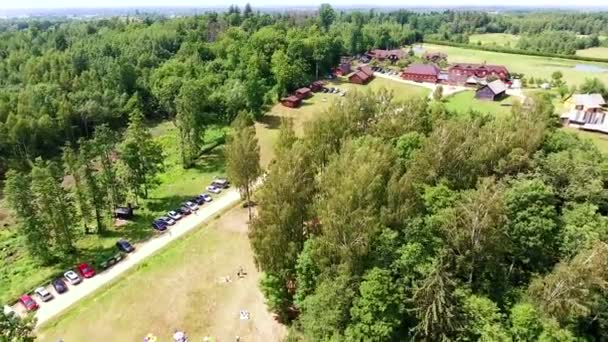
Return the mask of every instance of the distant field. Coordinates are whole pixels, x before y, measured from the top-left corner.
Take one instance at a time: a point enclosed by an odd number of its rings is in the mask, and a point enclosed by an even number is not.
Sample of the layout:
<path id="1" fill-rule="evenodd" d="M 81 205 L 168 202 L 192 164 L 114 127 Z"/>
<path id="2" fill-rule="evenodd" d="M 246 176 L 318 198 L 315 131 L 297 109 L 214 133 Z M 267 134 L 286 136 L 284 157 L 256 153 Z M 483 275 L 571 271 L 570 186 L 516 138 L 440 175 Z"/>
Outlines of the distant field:
<path id="1" fill-rule="evenodd" d="M 474 98 L 475 92 L 473 91 L 464 91 L 456 94 L 445 99 L 445 102 L 447 109 L 464 114 L 472 110 L 483 113 L 487 113 L 499 116 L 508 115 L 511 110 L 511 104 L 518 99 L 512 97 L 508 97 L 499 102 L 491 101 L 482 101 Z"/>
<path id="2" fill-rule="evenodd" d="M 423 48 L 433 51 L 440 51 L 448 54 L 448 60 L 450 63 L 463 62 L 476 63 L 501 64 L 507 66 L 511 72 L 515 72 L 522 73 L 529 77 L 550 79 L 552 73 L 559 70 L 563 73 L 565 81 L 570 85 L 583 83 L 586 78 L 590 78 L 597 77 L 608 85 L 608 72 L 595 72 L 584 70 L 575 70 L 574 67 L 578 64 L 582 64 L 608 68 L 608 63 L 593 63 L 564 59 L 522 55 L 483 51 L 438 45 L 424 44 Z"/>
<path id="3" fill-rule="evenodd" d="M 592 47 L 594 48 L 590 48 L 582 50 L 579 50 L 575 53 L 579 56 L 587 57 L 600 58 L 608 58 L 608 48 L 606 47 Z"/>
<path id="4" fill-rule="evenodd" d="M 519 36 L 510 34 L 498 33 L 488 33 L 484 34 L 478 34 L 469 36 L 469 44 L 476 44 L 481 43 L 481 45 L 490 45 L 510 47 L 515 47 L 519 39 Z"/>

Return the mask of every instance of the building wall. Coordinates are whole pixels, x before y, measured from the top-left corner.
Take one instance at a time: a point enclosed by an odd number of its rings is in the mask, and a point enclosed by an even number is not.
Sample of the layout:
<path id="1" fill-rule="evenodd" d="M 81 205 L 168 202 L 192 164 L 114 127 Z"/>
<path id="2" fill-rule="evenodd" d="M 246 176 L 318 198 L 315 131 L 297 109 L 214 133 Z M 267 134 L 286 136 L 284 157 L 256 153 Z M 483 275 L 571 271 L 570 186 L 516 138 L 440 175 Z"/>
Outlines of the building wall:
<path id="1" fill-rule="evenodd" d="M 437 76 L 433 75 L 426 75 L 410 73 L 403 73 L 402 76 L 403 79 L 418 82 L 425 82 L 436 83 L 437 81 Z"/>
<path id="2" fill-rule="evenodd" d="M 489 87 L 485 86 L 476 91 L 475 97 L 478 99 L 483 100 L 489 100 L 494 101 L 500 99 L 503 95 L 504 97 L 504 92 L 500 94 L 495 95 Z"/>

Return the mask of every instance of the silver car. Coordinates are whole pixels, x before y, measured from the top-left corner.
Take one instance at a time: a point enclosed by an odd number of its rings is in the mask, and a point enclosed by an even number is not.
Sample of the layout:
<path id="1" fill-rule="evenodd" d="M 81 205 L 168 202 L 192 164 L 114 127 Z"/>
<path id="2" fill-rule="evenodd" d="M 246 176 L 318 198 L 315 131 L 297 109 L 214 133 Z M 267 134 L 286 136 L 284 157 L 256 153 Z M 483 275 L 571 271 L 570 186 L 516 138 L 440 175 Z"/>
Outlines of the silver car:
<path id="1" fill-rule="evenodd" d="M 71 270 L 64 273 L 64 275 L 65 279 L 72 285 L 76 285 L 80 283 L 81 283 L 82 280 L 79 275 L 75 272 Z"/>
<path id="2" fill-rule="evenodd" d="M 47 302 L 53 299 L 54 297 L 50 292 L 43 287 L 39 287 L 34 291 L 37 296 L 44 302 Z"/>

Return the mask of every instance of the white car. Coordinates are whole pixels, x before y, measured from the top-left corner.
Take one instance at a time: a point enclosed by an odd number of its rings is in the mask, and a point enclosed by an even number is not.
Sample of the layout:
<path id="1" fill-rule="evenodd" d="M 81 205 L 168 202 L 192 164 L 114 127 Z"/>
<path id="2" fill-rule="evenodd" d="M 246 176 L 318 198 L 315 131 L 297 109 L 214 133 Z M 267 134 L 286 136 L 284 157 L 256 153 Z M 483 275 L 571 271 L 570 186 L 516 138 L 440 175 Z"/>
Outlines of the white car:
<path id="1" fill-rule="evenodd" d="M 53 299 L 54 297 L 50 292 L 43 287 L 39 287 L 34 291 L 37 296 L 44 302 L 47 302 Z"/>
<path id="2" fill-rule="evenodd" d="M 171 219 L 176 220 L 180 220 L 182 217 L 183 216 L 179 213 L 175 211 L 172 211 L 168 212 L 168 215 Z"/>
<path id="3" fill-rule="evenodd" d="M 71 270 L 64 273 L 65 280 L 66 279 L 70 284 L 75 285 L 80 284 L 82 280 L 79 275 L 75 272 Z"/>
<path id="4" fill-rule="evenodd" d="M 199 208 L 199 206 L 197 204 L 190 201 L 188 201 L 183 204 L 183 205 L 187 206 L 189 208 L 194 211 L 198 210 Z"/>
<path id="5" fill-rule="evenodd" d="M 211 202 L 213 200 L 212 196 L 206 193 L 202 194 L 201 195 L 201 196 L 205 202 Z"/>
<path id="6" fill-rule="evenodd" d="M 170 217 L 166 216 L 164 216 L 159 219 L 160 220 L 164 222 L 168 225 L 173 225 L 177 222 L 175 220 Z"/>
<path id="7" fill-rule="evenodd" d="M 229 183 L 227 179 L 223 178 L 216 178 L 211 184 L 211 186 L 215 186 L 215 187 L 223 189 L 228 188 L 230 183 Z"/>
<path id="8" fill-rule="evenodd" d="M 219 194 L 221 191 L 221 189 L 215 186 L 211 185 L 209 186 L 207 186 L 207 190 L 212 193 L 217 194 Z"/>

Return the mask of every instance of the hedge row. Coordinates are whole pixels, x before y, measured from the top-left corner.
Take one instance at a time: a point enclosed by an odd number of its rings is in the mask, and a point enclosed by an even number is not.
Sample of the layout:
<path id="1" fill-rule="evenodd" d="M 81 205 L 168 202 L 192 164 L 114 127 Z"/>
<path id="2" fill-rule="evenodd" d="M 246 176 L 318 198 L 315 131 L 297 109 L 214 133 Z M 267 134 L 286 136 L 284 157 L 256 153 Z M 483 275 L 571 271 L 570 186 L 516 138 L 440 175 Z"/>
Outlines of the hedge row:
<path id="1" fill-rule="evenodd" d="M 608 58 L 584 57 L 585 56 L 569 55 L 555 54 L 532 51 L 514 49 L 506 47 L 492 46 L 483 46 L 445 41 L 424 39 L 424 43 L 449 46 L 475 50 L 512 54 L 536 56 L 553 58 L 557 58 L 582 61 L 608 63 Z"/>

